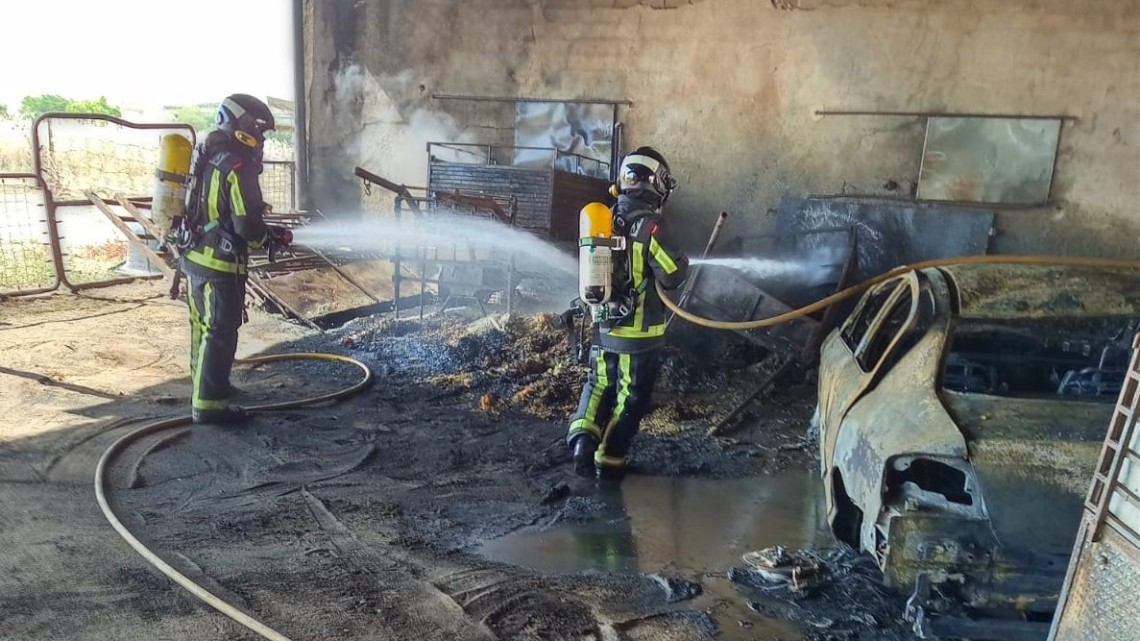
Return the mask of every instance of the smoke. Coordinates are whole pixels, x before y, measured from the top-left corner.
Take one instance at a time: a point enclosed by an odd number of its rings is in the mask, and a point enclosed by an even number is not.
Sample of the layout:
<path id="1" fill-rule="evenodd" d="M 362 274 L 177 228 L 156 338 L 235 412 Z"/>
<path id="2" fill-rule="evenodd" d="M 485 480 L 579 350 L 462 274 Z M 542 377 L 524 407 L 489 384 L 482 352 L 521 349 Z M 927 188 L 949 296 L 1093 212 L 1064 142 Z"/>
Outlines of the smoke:
<path id="1" fill-rule="evenodd" d="M 428 142 L 439 142 L 461 144 L 478 142 L 475 133 L 467 130 L 450 114 L 423 108 L 412 108 L 409 97 L 419 95 L 418 81 L 410 70 L 391 76 L 378 76 L 364 71 L 360 77 L 363 100 L 360 132 L 353 142 L 358 153 L 354 163 L 395 182 L 413 186 L 426 186 L 428 167 Z M 477 147 L 465 149 L 436 148 L 432 151 L 442 160 L 470 162 L 486 161 L 485 154 Z"/>

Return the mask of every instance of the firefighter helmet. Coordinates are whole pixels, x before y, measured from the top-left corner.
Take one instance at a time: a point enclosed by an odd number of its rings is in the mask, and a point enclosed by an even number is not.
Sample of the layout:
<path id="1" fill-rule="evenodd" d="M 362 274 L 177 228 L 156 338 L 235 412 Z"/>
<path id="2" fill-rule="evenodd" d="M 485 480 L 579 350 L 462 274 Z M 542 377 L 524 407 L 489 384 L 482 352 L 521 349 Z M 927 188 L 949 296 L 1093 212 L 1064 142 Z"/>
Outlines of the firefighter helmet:
<path id="1" fill-rule="evenodd" d="M 676 187 L 676 181 L 672 176 L 667 162 L 661 154 L 651 147 L 640 147 L 624 157 L 618 172 L 618 189 L 620 193 L 633 195 L 654 202 L 658 206 L 664 205 Z"/>
<path id="2" fill-rule="evenodd" d="M 268 106 L 259 99 L 247 94 L 233 94 L 224 99 L 219 106 L 216 117 L 217 128 L 229 134 L 245 146 L 258 149 L 263 145 L 265 131 L 273 130 L 275 126 L 274 118 Z"/>

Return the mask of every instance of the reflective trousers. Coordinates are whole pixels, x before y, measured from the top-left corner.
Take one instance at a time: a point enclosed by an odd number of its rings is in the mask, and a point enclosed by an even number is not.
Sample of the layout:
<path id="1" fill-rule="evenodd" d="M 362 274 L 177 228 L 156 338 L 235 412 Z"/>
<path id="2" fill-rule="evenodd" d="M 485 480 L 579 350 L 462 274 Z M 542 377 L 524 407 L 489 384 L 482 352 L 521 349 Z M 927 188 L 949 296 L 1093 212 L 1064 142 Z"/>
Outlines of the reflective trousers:
<path id="1" fill-rule="evenodd" d="M 591 351 L 591 369 L 580 399 L 579 407 L 570 424 L 567 442 L 586 432 L 600 443 L 594 458 L 597 466 L 622 467 L 643 418 L 650 408 L 650 400 L 659 368 L 659 350 L 630 354 L 610 352 L 594 347 Z"/>
<path id="2" fill-rule="evenodd" d="M 190 366 L 192 386 L 192 407 L 197 410 L 226 409 L 230 393 L 230 374 L 236 351 L 239 328 L 243 320 L 245 277 L 229 275 L 207 278 L 187 273 L 191 335 Z"/>

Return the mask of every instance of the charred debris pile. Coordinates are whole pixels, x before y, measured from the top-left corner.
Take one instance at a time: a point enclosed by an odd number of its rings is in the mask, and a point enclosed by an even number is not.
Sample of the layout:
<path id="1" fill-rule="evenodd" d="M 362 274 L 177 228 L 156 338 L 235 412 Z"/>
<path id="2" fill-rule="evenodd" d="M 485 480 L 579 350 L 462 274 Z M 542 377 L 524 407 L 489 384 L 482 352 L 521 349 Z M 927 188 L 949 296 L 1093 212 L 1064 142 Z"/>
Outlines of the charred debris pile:
<path id="1" fill-rule="evenodd" d="M 565 421 L 575 409 L 587 369 L 572 358 L 567 330 L 558 327 L 554 314 L 542 313 L 524 316 L 491 315 L 472 321 L 453 316 L 433 316 L 423 319 L 396 319 L 384 314 L 355 319 L 328 334 L 343 346 L 376 362 L 380 375 L 425 385 L 436 391 L 430 400 L 453 399 L 468 401 L 480 411 L 497 414 L 522 413 L 546 420 Z M 670 329 L 670 344 L 662 354 L 661 371 L 654 394 L 654 409 L 643 424 L 643 430 L 665 434 L 693 429 L 706 430 L 734 408 L 773 367 L 764 349 L 731 333 L 709 331 L 679 322 Z M 757 413 L 769 418 L 775 417 L 802 436 L 814 391 L 812 373 L 800 371 L 790 376 L 771 404 Z"/>

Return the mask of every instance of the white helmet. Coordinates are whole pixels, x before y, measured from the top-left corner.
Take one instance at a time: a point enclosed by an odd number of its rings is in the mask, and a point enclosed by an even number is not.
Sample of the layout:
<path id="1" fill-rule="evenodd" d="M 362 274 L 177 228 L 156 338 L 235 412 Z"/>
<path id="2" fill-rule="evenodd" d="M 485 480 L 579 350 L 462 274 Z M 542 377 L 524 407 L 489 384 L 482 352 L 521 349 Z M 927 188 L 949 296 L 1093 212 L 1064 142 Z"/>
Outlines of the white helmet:
<path id="1" fill-rule="evenodd" d="M 676 187 L 676 180 L 672 177 L 668 164 L 662 155 L 651 147 L 640 147 L 624 157 L 617 175 L 617 188 L 620 193 L 639 197 L 644 200 L 655 201 L 657 206 L 663 206 Z"/>

